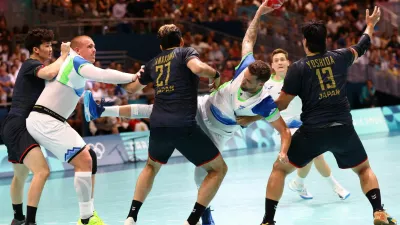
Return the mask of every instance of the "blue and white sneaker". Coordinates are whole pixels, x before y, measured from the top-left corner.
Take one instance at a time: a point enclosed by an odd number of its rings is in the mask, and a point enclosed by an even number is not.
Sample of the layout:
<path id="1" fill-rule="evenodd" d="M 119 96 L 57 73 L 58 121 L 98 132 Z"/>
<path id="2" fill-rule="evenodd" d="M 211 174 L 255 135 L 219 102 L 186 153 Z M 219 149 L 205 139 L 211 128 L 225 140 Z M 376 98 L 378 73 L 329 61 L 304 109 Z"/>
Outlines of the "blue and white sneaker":
<path id="1" fill-rule="evenodd" d="M 104 105 L 105 101 L 104 98 L 102 98 L 100 104 L 97 104 L 93 97 L 92 92 L 90 91 L 85 91 L 84 96 L 84 113 L 86 121 L 88 122 L 95 119 L 99 118 L 104 111 L 105 110 Z"/>
<path id="2" fill-rule="evenodd" d="M 213 220 L 210 207 L 207 207 L 202 216 L 202 225 L 215 225 L 214 221 Z"/>

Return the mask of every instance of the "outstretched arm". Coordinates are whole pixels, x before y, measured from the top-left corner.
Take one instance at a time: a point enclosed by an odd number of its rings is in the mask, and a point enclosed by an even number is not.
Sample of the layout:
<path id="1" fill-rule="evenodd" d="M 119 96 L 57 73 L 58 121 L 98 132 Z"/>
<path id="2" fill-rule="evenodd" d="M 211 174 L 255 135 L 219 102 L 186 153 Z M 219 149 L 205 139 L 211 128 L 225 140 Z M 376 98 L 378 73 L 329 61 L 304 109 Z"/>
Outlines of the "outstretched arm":
<path id="1" fill-rule="evenodd" d="M 278 8 L 281 6 L 276 6 L 272 8 L 268 6 L 268 0 L 263 3 L 262 4 L 257 11 L 252 21 L 247 30 L 244 38 L 242 44 L 242 57 L 243 57 L 253 52 L 255 43 L 256 43 L 259 25 L 261 16 L 274 10 L 274 8 Z M 283 0 L 282 3 L 283 5 Z"/>
<path id="2" fill-rule="evenodd" d="M 136 74 L 132 74 L 126 73 L 111 69 L 102 69 L 94 66 L 93 64 L 85 63 L 80 66 L 78 70 L 79 70 L 78 73 L 82 76 L 90 80 L 96 81 L 104 83 L 119 84 L 129 83 L 134 81 L 138 78 Z M 75 63 L 75 58 L 74 60 L 74 65 Z"/>

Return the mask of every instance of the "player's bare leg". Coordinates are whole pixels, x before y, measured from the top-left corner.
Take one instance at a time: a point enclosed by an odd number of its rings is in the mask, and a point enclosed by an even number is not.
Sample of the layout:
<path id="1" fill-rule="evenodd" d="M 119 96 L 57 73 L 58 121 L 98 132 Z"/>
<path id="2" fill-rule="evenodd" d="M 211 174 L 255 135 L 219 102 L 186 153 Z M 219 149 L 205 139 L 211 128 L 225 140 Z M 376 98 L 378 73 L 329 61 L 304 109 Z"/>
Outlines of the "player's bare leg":
<path id="1" fill-rule="evenodd" d="M 12 181 L 10 188 L 11 199 L 12 201 L 12 205 L 14 212 L 14 216 L 13 220 L 11 224 L 14 225 L 20 225 L 25 224 L 25 217 L 23 213 L 23 195 L 24 185 L 29 173 L 29 170 L 25 165 L 21 164 L 13 164 L 14 175 Z"/>
<path id="2" fill-rule="evenodd" d="M 162 164 L 159 163 L 154 161 L 149 158 L 146 165 L 140 174 L 137 181 L 133 199 L 127 219 L 124 224 L 127 225 L 132 225 L 136 224 L 137 218 L 140 208 L 150 192 L 152 188 L 154 181 L 154 180 L 160 169 L 162 165 Z"/>
<path id="3" fill-rule="evenodd" d="M 392 218 L 384 211 L 383 206 L 381 202 L 381 196 L 378 181 L 376 176 L 371 168 L 368 160 L 356 167 L 352 169 L 359 177 L 362 190 L 369 200 L 372 206 L 374 214 L 374 225 L 379 225 L 396 224 L 396 221 Z"/>
<path id="4" fill-rule="evenodd" d="M 27 210 L 27 215 L 26 220 L 27 224 L 35 224 L 37 208 L 39 203 L 43 188 L 50 173 L 47 163 L 43 154 L 39 146 L 31 149 L 24 159 L 24 168 L 21 164 L 21 167 L 13 167 L 20 173 L 17 175 L 22 177 L 16 179 L 14 184 L 14 178 L 13 181 L 14 185 L 17 185 L 20 190 L 15 190 L 16 192 L 11 191 L 11 195 L 13 199 L 13 205 L 15 200 L 21 200 L 22 204 L 22 199 L 23 183 L 21 187 L 22 179 L 26 179 L 27 173 L 27 169 L 32 170 L 33 176 L 28 193 Z M 19 199 L 15 199 L 16 195 L 20 195 Z"/>
<path id="5" fill-rule="evenodd" d="M 278 160 L 276 160 L 273 166 L 273 168 L 269 178 L 266 190 L 266 194 L 265 213 L 262 224 L 274 224 L 274 218 L 277 206 L 279 201 L 282 196 L 284 188 L 285 180 L 286 176 L 291 173 L 296 169 L 292 164 L 288 163 L 283 164 Z"/>

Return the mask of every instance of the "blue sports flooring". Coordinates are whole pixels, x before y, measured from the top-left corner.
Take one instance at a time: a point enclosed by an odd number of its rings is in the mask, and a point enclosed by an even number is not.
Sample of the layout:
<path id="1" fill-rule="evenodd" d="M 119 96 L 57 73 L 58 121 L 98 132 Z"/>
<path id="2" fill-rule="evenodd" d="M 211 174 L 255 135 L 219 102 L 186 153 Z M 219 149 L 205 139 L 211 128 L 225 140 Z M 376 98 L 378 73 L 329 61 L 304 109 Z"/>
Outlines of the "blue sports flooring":
<path id="1" fill-rule="evenodd" d="M 340 200 L 336 194 L 331 190 L 327 182 L 313 169 L 306 180 L 306 184 L 309 190 L 314 196 L 314 200 L 304 200 L 286 187 L 276 215 L 277 224 L 290 225 L 323 225 L 350 224 L 363 225 L 372 224 L 372 210 L 368 200 L 361 191 L 358 178 L 351 170 L 339 170 L 331 153 L 326 153 L 325 157 L 332 169 L 334 175 L 341 184 L 352 193 L 347 200 Z M 259 225 L 264 214 L 265 194 L 265 188 L 272 166 L 277 154 L 273 149 L 258 149 L 256 150 L 243 150 L 224 153 L 229 170 L 225 180 L 212 204 L 214 219 L 217 225 Z M 152 192 L 140 211 L 138 225 L 182 225 L 187 218 L 196 200 L 196 188 L 193 178 L 194 166 L 179 158 L 172 159 L 170 164 L 163 167 L 156 179 Z M 107 224 L 112 225 L 122 224 L 129 210 L 136 180 L 143 166 L 143 162 L 137 165 L 129 165 L 106 167 L 97 176 L 95 198 L 95 206 L 100 216 Z M 362 139 L 369 155 L 370 162 L 380 182 L 383 202 L 389 213 L 396 218 L 400 218 L 400 196 L 398 174 L 400 170 L 400 136 L 373 136 Z M 73 177 L 54 173 L 48 181 L 43 192 L 37 216 L 38 225 L 76 224 L 79 215 L 77 200 L 73 184 Z M 2 179 L 0 183 L 0 225 L 10 224 L 12 217 L 11 201 L 9 195 L 9 189 L 10 179 Z M 29 183 L 25 187 L 25 200 Z M 288 178 L 294 178 L 292 173 Z"/>

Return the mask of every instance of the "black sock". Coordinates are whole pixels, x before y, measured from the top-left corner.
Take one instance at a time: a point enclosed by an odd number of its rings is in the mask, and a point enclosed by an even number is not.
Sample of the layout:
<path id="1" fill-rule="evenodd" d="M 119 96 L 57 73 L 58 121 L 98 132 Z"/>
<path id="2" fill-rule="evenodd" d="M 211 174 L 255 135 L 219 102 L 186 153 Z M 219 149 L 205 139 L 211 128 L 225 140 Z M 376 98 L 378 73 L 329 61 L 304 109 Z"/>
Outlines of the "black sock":
<path id="1" fill-rule="evenodd" d="M 273 222 L 276 210 L 278 203 L 278 201 L 276 201 L 266 198 L 265 205 L 265 214 L 262 223 Z"/>
<path id="2" fill-rule="evenodd" d="M 206 207 L 196 202 L 196 203 L 192 212 L 187 220 L 187 222 L 191 225 L 196 225 L 200 218 L 204 212 L 206 208 Z"/>
<path id="3" fill-rule="evenodd" d="M 142 206 L 143 203 L 135 200 L 133 200 L 131 206 L 128 216 L 128 217 L 132 217 L 136 223 L 137 220 L 137 216 L 141 206 Z"/>
<path id="4" fill-rule="evenodd" d="M 12 204 L 13 209 L 14 213 L 14 219 L 21 221 L 25 219 L 24 215 L 23 214 L 23 204 Z"/>
<path id="5" fill-rule="evenodd" d="M 36 217 L 37 207 L 33 207 L 28 205 L 27 208 L 27 215 L 26 224 L 33 223 L 37 222 L 35 221 Z"/>
<path id="6" fill-rule="evenodd" d="M 373 208 L 373 212 L 379 211 L 383 211 L 383 208 L 381 202 L 381 197 L 380 190 L 381 189 L 377 188 L 369 191 L 366 195 L 370 202 Z"/>

